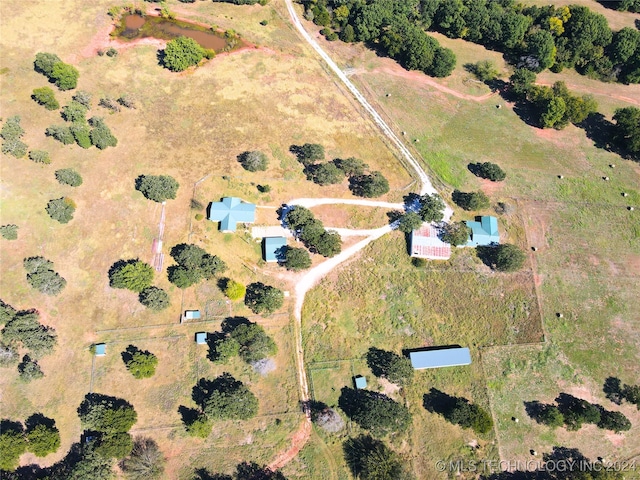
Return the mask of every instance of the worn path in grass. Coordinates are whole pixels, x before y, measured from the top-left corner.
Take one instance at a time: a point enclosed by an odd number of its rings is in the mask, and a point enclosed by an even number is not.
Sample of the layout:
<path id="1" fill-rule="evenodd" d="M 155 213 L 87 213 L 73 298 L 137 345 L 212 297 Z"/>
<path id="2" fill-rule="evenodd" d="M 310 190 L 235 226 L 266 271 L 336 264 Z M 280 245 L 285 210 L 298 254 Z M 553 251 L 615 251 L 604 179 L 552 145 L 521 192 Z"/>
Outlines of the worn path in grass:
<path id="1" fill-rule="evenodd" d="M 300 398 L 302 402 L 306 402 L 310 399 L 308 383 L 304 362 L 302 342 L 301 319 L 302 307 L 306 293 L 333 269 L 357 253 L 373 241 L 392 231 L 396 225 L 388 225 L 368 232 L 366 238 L 312 269 L 300 279 L 295 288 L 295 302 L 294 313 L 295 317 L 296 355 L 296 364 L 300 385 Z M 305 40 L 320 56 L 366 111 L 385 136 L 395 145 L 409 165 L 415 170 L 421 185 L 420 194 L 432 194 L 437 193 L 425 171 L 407 148 L 400 140 L 382 118 L 333 60 L 306 31 L 296 13 L 291 0 L 285 0 L 288 11 L 294 25 Z M 311 432 L 309 411 L 306 411 L 306 419 L 292 438 L 292 445 L 290 449 L 280 454 L 269 467 L 273 469 L 281 468 L 294 458 L 310 437 Z M 298 199 L 298 205 L 310 206 L 340 203 L 344 203 L 368 206 L 390 206 L 390 208 L 401 208 L 402 204 L 387 204 L 381 202 L 358 200 L 328 199 Z M 449 219 L 453 212 L 448 205 L 445 210 L 445 220 Z"/>

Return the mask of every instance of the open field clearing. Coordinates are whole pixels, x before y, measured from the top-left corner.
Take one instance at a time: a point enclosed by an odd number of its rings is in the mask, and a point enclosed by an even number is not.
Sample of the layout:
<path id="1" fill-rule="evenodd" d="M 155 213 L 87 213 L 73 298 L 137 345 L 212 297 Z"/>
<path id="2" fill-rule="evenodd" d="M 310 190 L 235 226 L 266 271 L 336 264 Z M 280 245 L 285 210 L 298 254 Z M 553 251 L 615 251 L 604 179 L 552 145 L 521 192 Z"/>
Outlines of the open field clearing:
<path id="1" fill-rule="evenodd" d="M 59 340 L 55 352 L 40 361 L 45 377 L 29 384 L 18 383 L 15 368 L 7 369 L 1 380 L 4 418 L 21 419 L 38 410 L 55 419 L 62 436 L 62 448 L 39 462 L 48 466 L 61 458 L 82 432 L 75 410 L 91 386 L 95 392 L 121 396 L 133 403 L 139 416 L 132 433 L 153 436 L 168 458 L 167 471 L 171 478 L 187 478 L 197 466 L 225 472 L 242 460 L 267 463 L 284 448 L 303 417 L 298 408 L 287 301 L 280 315 L 251 319 L 263 325 L 278 343 L 277 370 L 263 378 L 239 362 L 217 367 L 205 359 L 206 347 L 197 348 L 192 337 L 197 330 L 214 331 L 224 315 L 251 315 L 241 302 L 228 305 L 214 279 L 182 292 L 166 279 L 170 247 L 180 242 L 194 242 L 224 260 L 229 268 L 223 275 L 245 283 L 261 281 L 289 291 L 293 285 L 283 268 L 262 265 L 260 246 L 240 230 L 236 235 L 219 233 L 215 224 L 193 218 L 198 211 L 188 209 L 195 182 L 209 176 L 195 189 L 195 196 L 205 204 L 230 194 L 274 208 L 260 214 L 265 224 L 277 225 L 275 209 L 291 198 L 327 196 L 353 198 L 345 183 L 325 188 L 303 179 L 302 167 L 288 150 L 290 145 L 317 141 L 325 146 L 328 158 L 356 156 L 386 174 L 393 191 L 383 200 L 400 201 L 412 179 L 381 140 L 377 132 L 327 76 L 315 59 L 310 59 L 295 36 L 272 7 L 246 7 L 197 3 L 192 19 L 236 30 L 258 48 L 219 57 L 196 70 L 174 75 L 158 65 L 156 46 L 123 47 L 115 58 L 86 55 L 99 32 L 109 27 L 108 2 L 70 3 L 54 8 L 3 1 L 2 82 L 0 97 L 3 118 L 20 114 L 28 148 L 50 151 L 51 166 L 2 156 L 2 224 L 14 223 L 19 226 L 19 240 L 3 243 L 1 288 L 3 300 L 19 309 L 38 308 L 43 323 L 55 327 Z M 47 84 L 46 78 L 33 71 L 33 58 L 37 51 L 52 51 L 81 71 L 78 89 L 94 94 L 89 116 L 102 115 L 118 140 L 118 146 L 101 151 L 63 145 L 43 135 L 47 126 L 63 123 L 58 111 L 48 112 L 29 98 L 33 89 Z M 184 437 L 176 406 L 191 405 L 190 392 L 197 377 L 217 375 L 226 369 L 247 383 L 260 399 L 259 417 L 244 424 L 225 422 L 205 441 Z M 155 314 L 138 303 L 136 293 L 109 288 L 107 271 L 118 259 L 139 258 L 150 263 L 162 208 L 134 190 L 134 180 L 141 174 L 171 174 L 181 184 L 176 199 L 167 201 L 164 234 L 165 271 L 155 274 L 154 284 L 170 293 L 171 307 Z M 27 286 L 22 258 L 43 254 L 69 283 L 58 297 L 45 297 Z M 119 354 L 130 342 L 159 356 L 158 374 L 149 380 L 134 380 L 126 371 Z M 73 220 L 64 226 L 50 219 L 44 210 L 49 199 L 69 195 L 78 205 Z M 266 152 L 270 162 L 267 172 L 245 172 L 235 158 L 246 149 Z M 134 98 L 138 108 L 111 114 L 96 104 L 104 96 L 115 98 L 126 93 Z M 58 185 L 53 175 L 56 168 L 75 168 L 84 178 L 79 188 Z M 199 308 L 214 322 L 201 325 L 177 326 L 182 309 Z M 92 384 L 90 344 L 106 341 L 109 355 L 97 360 Z M 55 92 L 61 105 L 67 105 L 75 91 Z M 272 190 L 262 195 L 255 186 L 268 183 Z M 182 13 L 189 6 L 175 3 Z M 24 455 L 23 463 L 37 460 Z M 19 26 L 29 23 L 28 32 Z"/>
<path id="2" fill-rule="evenodd" d="M 525 415 L 523 400 L 551 401 L 562 391 L 612 407 L 601 392 L 604 379 L 611 375 L 631 384 L 638 382 L 640 308 L 637 298 L 640 287 L 638 256 L 640 249 L 640 219 L 626 208 L 640 204 L 640 170 L 636 164 L 594 146 L 583 130 L 570 126 L 561 131 L 536 129 L 528 126 L 500 96 L 467 100 L 442 88 L 452 86 L 456 75 L 470 75 L 458 68 L 449 79 L 420 81 L 417 74 L 393 72 L 393 62 L 356 47 L 349 51 L 337 42 L 331 50 L 352 73 L 350 77 L 398 132 L 405 131 L 432 171 L 447 185 L 446 192 L 455 187 L 465 191 L 481 189 L 495 202 L 502 201 L 513 206 L 514 215 L 505 218 L 500 227 L 517 244 L 538 249 L 531 254 L 535 283 L 541 304 L 547 342 L 544 347 L 506 347 L 482 349 L 482 371 L 470 383 L 490 401 L 496 420 L 501 459 L 508 460 L 523 458 L 531 448 L 544 453 L 557 444 L 578 448 L 592 458 L 602 455 L 609 459 L 635 459 L 638 453 L 634 430 L 617 435 L 590 427 L 576 433 L 558 429 L 554 436 Z M 374 267 L 367 260 L 366 254 L 349 264 L 350 278 L 366 275 L 370 282 L 361 290 L 359 282 L 329 284 L 329 278 L 308 298 L 309 338 L 322 334 L 349 339 L 342 344 L 335 342 L 317 353 L 317 360 L 362 356 L 359 344 L 401 348 L 417 338 L 394 339 L 395 318 L 380 301 L 372 309 L 370 324 L 332 313 L 321 319 L 312 313 L 312 298 L 331 298 L 338 306 L 346 296 L 350 301 L 375 290 L 380 272 L 391 264 L 378 261 L 385 256 L 376 251 Z M 635 105 L 639 87 L 602 83 L 566 71 L 561 74 L 544 73 L 538 78 L 543 84 L 563 80 L 579 93 L 593 93 L 608 119 L 616 108 Z M 429 266 L 437 277 L 431 281 L 458 303 L 476 304 L 489 295 L 457 291 L 466 283 L 460 275 L 446 284 L 441 277 L 448 269 L 435 263 Z M 506 330 L 493 331 L 482 339 L 483 329 L 462 327 L 459 314 L 443 323 L 453 335 L 474 330 L 479 345 L 518 343 L 519 339 L 505 338 Z M 474 177 L 467 169 L 469 162 L 496 162 L 508 173 L 506 182 L 494 183 Z M 492 59 L 502 68 L 493 52 L 482 53 L 473 49 L 484 49 L 457 39 L 445 45 L 454 50 L 459 59 Z M 410 299 L 417 280 L 399 275 L 388 284 L 402 292 L 402 299 Z M 425 344 L 464 343 L 457 339 L 433 336 L 433 329 L 422 337 Z M 426 310 L 418 309 L 429 320 L 429 307 L 434 303 L 430 289 L 426 289 Z M 637 415 L 624 405 L 619 409 L 625 412 L 637 429 Z M 513 356 L 517 361 L 510 362 L 507 374 L 500 363 Z M 459 93 L 481 95 L 482 91 L 458 89 Z M 381 239 L 371 249 L 381 248 L 388 239 Z M 463 220 L 471 217 L 470 213 L 456 211 Z M 386 325 L 381 334 L 370 325 Z M 520 419 L 519 426 L 510 419 L 515 415 Z M 536 352 L 542 348 L 547 353 L 540 357 Z M 444 310 L 459 313 L 453 306 Z"/>

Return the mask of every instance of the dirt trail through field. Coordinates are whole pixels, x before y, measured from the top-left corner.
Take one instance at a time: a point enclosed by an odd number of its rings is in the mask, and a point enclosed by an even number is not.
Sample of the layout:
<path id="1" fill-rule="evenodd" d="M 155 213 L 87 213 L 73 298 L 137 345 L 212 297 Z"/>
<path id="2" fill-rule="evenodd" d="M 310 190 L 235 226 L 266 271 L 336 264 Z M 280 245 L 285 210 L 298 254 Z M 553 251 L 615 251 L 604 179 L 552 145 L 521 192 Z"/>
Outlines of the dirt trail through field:
<path id="1" fill-rule="evenodd" d="M 604 96 L 636 105 L 640 106 L 640 97 L 635 98 L 613 94 L 609 92 L 607 84 L 604 84 L 604 86 L 592 85 L 587 88 L 583 86 L 579 85 L 570 84 L 566 84 L 567 88 L 571 91 L 580 92 L 590 94 L 594 94 Z M 550 87 L 554 84 L 541 82 L 536 82 L 536 85 Z"/>

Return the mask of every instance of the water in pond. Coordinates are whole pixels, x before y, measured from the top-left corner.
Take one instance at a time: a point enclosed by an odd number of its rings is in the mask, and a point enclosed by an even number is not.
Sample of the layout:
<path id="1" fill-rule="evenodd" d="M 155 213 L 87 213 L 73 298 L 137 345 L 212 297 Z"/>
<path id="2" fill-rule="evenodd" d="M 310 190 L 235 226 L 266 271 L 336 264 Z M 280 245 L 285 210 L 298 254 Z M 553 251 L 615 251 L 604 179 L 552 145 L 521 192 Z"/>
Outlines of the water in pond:
<path id="1" fill-rule="evenodd" d="M 240 39 L 229 40 L 221 33 L 212 31 L 208 28 L 182 21 L 151 16 L 143 17 L 139 15 L 132 14 L 124 17 L 121 26 L 115 32 L 118 37 L 128 40 L 151 37 L 160 39 L 169 40 L 182 36 L 187 36 L 197 41 L 202 47 L 219 52 L 241 47 L 245 45 Z"/>

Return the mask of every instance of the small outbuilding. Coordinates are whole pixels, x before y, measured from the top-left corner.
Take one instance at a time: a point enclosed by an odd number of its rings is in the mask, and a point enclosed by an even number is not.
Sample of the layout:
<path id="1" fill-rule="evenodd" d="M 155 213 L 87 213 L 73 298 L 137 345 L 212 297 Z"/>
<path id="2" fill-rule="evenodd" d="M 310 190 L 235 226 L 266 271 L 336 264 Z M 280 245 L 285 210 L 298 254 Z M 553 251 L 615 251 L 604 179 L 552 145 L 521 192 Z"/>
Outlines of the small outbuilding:
<path id="1" fill-rule="evenodd" d="M 409 353 L 410 360 L 413 368 L 417 370 L 422 369 L 447 367 L 458 366 L 462 366 L 471 364 L 471 358 L 469 349 L 460 347 L 446 347 L 444 348 L 431 348 L 415 350 Z"/>
<path id="2" fill-rule="evenodd" d="M 220 222 L 220 230 L 223 232 L 235 232 L 237 228 L 237 223 L 254 223 L 255 217 L 256 205 L 243 201 L 239 198 L 235 197 L 223 197 L 220 202 L 211 202 L 209 209 L 209 213 L 208 220 Z"/>
<path id="3" fill-rule="evenodd" d="M 94 344 L 94 352 L 95 356 L 105 356 L 106 354 L 106 344 L 104 343 Z"/>
<path id="4" fill-rule="evenodd" d="M 470 228 L 471 232 L 468 240 L 466 246 L 472 247 L 493 245 L 499 243 L 499 235 L 497 218 L 492 216 L 482 216 L 473 221 L 466 221 L 465 224 Z"/>
<path id="5" fill-rule="evenodd" d="M 367 381 L 365 377 L 361 375 L 358 375 L 354 377 L 354 382 L 356 390 L 357 389 L 365 389 L 367 386 Z"/>
<path id="6" fill-rule="evenodd" d="M 284 237 L 264 237 L 262 243 L 263 255 L 263 259 L 267 262 L 276 262 L 284 260 L 284 252 L 287 245 L 287 239 Z"/>
<path id="7" fill-rule="evenodd" d="M 186 310 L 184 316 L 184 320 L 199 320 L 201 317 L 201 312 L 198 310 Z"/>
<path id="8" fill-rule="evenodd" d="M 207 342 L 207 333 L 205 332 L 197 332 L 195 335 L 195 340 L 198 345 L 206 344 Z"/>

